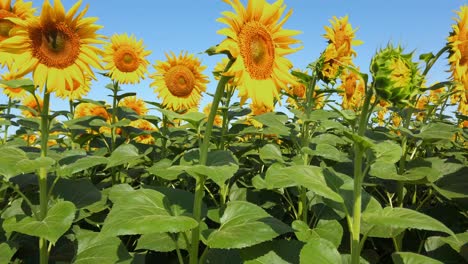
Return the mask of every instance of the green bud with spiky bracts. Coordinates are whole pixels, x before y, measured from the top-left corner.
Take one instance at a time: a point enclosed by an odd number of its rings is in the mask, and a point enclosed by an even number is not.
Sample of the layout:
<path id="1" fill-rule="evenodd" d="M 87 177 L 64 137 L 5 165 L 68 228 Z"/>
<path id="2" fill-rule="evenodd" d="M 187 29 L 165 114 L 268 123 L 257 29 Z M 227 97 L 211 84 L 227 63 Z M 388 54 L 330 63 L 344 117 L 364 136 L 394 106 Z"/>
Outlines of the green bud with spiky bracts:
<path id="1" fill-rule="evenodd" d="M 387 47 L 377 52 L 372 60 L 370 70 L 372 74 L 375 89 L 377 94 L 384 99 L 396 105 L 404 105 L 408 104 L 408 100 L 419 91 L 419 87 L 421 84 L 422 77 L 418 68 L 418 64 L 412 61 L 412 53 L 407 54 L 403 54 L 403 50 L 401 46 L 395 47 L 388 45 Z"/>

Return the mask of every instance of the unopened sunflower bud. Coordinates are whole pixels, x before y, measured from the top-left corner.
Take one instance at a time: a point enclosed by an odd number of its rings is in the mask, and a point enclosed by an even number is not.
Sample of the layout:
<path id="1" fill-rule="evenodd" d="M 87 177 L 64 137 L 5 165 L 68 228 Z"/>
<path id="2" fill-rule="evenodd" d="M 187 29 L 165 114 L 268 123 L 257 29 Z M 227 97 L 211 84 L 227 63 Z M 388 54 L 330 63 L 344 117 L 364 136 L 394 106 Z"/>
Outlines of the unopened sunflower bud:
<path id="1" fill-rule="evenodd" d="M 412 53 L 407 54 L 403 54 L 403 49 L 400 47 L 394 47 L 390 45 L 384 49 L 380 50 L 372 59 L 370 70 L 372 74 L 376 91 L 379 96 L 395 105 L 401 105 L 407 103 L 407 100 L 418 91 L 418 87 L 422 78 L 419 72 L 418 64 L 412 61 Z"/>

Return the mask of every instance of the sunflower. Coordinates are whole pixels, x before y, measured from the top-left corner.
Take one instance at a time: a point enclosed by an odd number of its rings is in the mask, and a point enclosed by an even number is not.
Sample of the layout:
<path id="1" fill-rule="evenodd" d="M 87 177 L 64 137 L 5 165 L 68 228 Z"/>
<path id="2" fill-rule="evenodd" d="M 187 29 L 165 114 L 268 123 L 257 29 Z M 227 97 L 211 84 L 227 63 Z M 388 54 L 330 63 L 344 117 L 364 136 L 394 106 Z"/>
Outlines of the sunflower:
<path id="1" fill-rule="evenodd" d="M 239 95 L 243 104 L 250 97 L 256 106 L 264 105 L 266 109 L 273 109 L 275 99 L 279 101 L 279 91 L 289 84 L 295 84 L 295 80 L 289 71 L 292 67 L 292 63 L 283 56 L 296 52 L 299 48 L 293 48 L 289 46 L 300 42 L 292 37 L 298 35 L 299 31 L 282 29 L 282 27 L 293 11 L 289 11 L 282 19 L 285 8 L 281 0 L 271 4 L 263 0 L 249 0 L 246 9 L 239 0 L 223 0 L 231 5 L 236 12 L 223 12 L 224 16 L 216 20 L 229 26 L 217 32 L 228 37 L 217 46 L 217 52 L 229 52 L 232 57 L 236 59 L 232 66 L 224 75 L 234 77 L 233 81 L 239 90 Z"/>
<path id="2" fill-rule="evenodd" d="M 95 33 L 101 27 L 94 24 L 97 18 L 83 18 L 87 10 L 87 7 L 76 16 L 82 1 L 77 2 L 66 14 L 61 0 L 54 0 L 54 8 L 50 5 L 49 0 L 44 1 L 40 17 L 36 17 L 26 20 L 22 20 L 18 18 L 10 18 L 11 22 L 15 23 L 18 27 L 13 36 L 3 41 L 0 45 L 0 52 L 9 52 L 14 54 L 15 64 L 19 77 L 33 71 L 33 83 L 40 87 L 46 86 L 49 93 L 61 87 L 73 87 L 73 80 L 85 84 L 85 72 L 93 78 L 95 78 L 90 66 L 101 69 L 98 56 L 102 52 L 92 44 L 102 44 L 101 36 Z"/>
<path id="3" fill-rule="evenodd" d="M 132 109 L 136 114 L 141 115 L 146 115 L 148 112 L 148 108 L 147 110 L 146 104 L 143 100 L 138 98 L 135 96 L 128 96 L 130 97 L 126 97 L 119 102 L 119 106 L 123 107 L 127 107 Z"/>
<path id="4" fill-rule="evenodd" d="M 103 118 L 106 122 L 110 124 L 110 119 L 111 117 L 108 112 L 106 108 L 106 107 L 98 105 L 91 103 L 80 103 L 75 109 L 74 118 L 78 118 L 88 116 L 95 116 Z M 99 128 L 99 133 L 104 134 L 108 134 L 111 132 L 111 128 L 107 126 L 103 126 Z M 92 133 L 90 129 L 86 130 L 90 133 Z"/>
<path id="5" fill-rule="evenodd" d="M 222 127 L 223 121 L 223 120 L 222 116 L 217 114 L 218 115 L 215 115 L 214 123 L 213 124 L 218 127 Z M 203 109 L 203 113 L 208 117 L 210 113 L 211 109 L 212 103 L 208 103 Z"/>
<path id="6" fill-rule="evenodd" d="M 85 73 L 85 76 L 84 83 L 80 83 L 80 82 L 74 79 L 73 80 L 72 85 L 66 84 L 65 87 L 60 87 L 56 89 L 56 96 L 60 98 L 67 99 L 71 101 L 82 98 L 86 95 L 87 95 L 90 90 L 91 77 L 89 75 Z"/>
<path id="7" fill-rule="evenodd" d="M 116 82 L 126 84 L 130 83 L 132 84 L 139 83 L 142 78 L 143 80 L 145 75 L 147 72 L 147 68 L 150 62 L 145 58 L 152 53 L 144 49 L 143 42 L 142 40 L 137 40 L 135 36 L 131 35 L 130 37 L 126 34 L 114 34 L 111 38 L 109 43 L 104 47 L 103 61 L 107 64 L 103 67 L 109 71 L 110 78 Z"/>
<path id="8" fill-rule="evenodd" d="M 15 1 L 14 5 L 11 5 L 11 0 L 0 0 L 0 43 L 9 38 L 10 38 L 15 29 L 16 25 L 10 18 L 15 18 L 19 19 L 24 20 L 28 19 L 34 16 L 35 8 L 32 8 L 32 2 L 23 2 L 23 0 L 19 0 Z M 7 65 L 9 69 L 12 67 L 14 60 L 11 54 L 4 52 L 0 52 L 0 65 L 2 66 Z"/>
<path id="9" fill-rule="evenodd" d="M 14 99 L 21 99 L 27 96 L 27 91 L 21 88 L 15 88 L 9 87 L 3 84 L 0 84 L 0 88 L 1 86 L 3 89 L 4 94 L 6 94 L 9 98 Z M 4 81 L 16 80 L 15 74 L 14 74 L 10 72 L 5 74 L 3 74 L 1 79 L 6 80 Z"/>
<path id="10" fill-rule="evenodd" d="M 338 88 L 344 91 L 341 95 L 343 96 L 342 107 L 345 109 L 352 109 L 356 111 L 359 110 L 362 105 L 365 94 L 365 85 L 364 81 L 360 75 L 353 71 L 345 70 L 341 76 L 341 86 Z"/>
<path id="11" fill-rule="evenodd" d="M 142 119 L 138 119 L 131 122 L 130 121 L 130 126 L 149 132 L 158 130 L 156 126 L 150 122 L 146 120 Z M 155 143 L 155 139 L 152 135 L 148 133 L 149 134 L 145 134 L 137 136 L 134 139 L 136 142 L 144 144 L 153 144 Z"/>
<path id="12" fill-rule="evenodd" d="M 298 82 L 296 84 L 289 87 L 291 95 L 286 99 L 286 101 L 290 106 L 291 107 L 297 109 L 303 109 L 300 102 L 304 102 L 306 98 L 306 85 L 302 83 L 301 83 L 298 78 Z M 321 109 L 324 105 L 324 98 L 323 94 L 318 93 L 319 86 L 315 86 L 312 97 L 313 97 L 313 109 Z"/>
<path id="13" fill-rule="evenodd" d="M 415 114 L 416 116 L 416 120 L 421 121 L 423 120 L 426 115 L 425 109 L 428 104 L 429 100 L 429 97 L 424 95 L 422 95 L 419 99 L 416 104 L 416 109 L 417 109 L 420 111 Z"/>
<path id="14" fill-rule="evenodd" d="M 326 33 L 323 37 L 328 40 L 328 45 L 322 56 L 324 61 L 321 73 L 325 80 L 335 79 L 339 73 L 340 69 L 344 66 L 353 65 L 352 60 L 357 54 L 351 47 L 363 44 L 361 40 L 355 40 L 355 33 L 357 29 L 353 29 L 351 25 L 348 21 L 348 16 L 338 18 L 334 16 L 330 22 L 332 27 L 324 26 Z"/>
<path id="15" fill-rule="evenodd" d="M 201 62 L 191 54 L 181 52 L 178 57 L 173 53 L 170 55 L 166 53 L 167 61 L 158 61 L 154 67 L 157 72 L 150 76 L 155 81 L 150 84 L 150 86 L 155 87 L 155 91 L 162 100 L 165 107 L 174 111 L 182 112 L 191 108 L 197 107 L 201 98 L 201 93 L 206 91 L 206 85 L 208 82 L 208 77 L 202 74 L 202 72 L 207 66 L 201 66 Z"/>
<path id="16" fill-rule="evenodd" d="M 23 116 L 29 118 L 33 117 L 37 117 L 41 114 L 40 113 L 43 106 L 43 99 L 38 96 L 34 97 L 33 95 L 29 95 L 23 99 L 23 106 L 24 106 L 30 109 L 21 110 L 23 111 L 21 112 Z"/>

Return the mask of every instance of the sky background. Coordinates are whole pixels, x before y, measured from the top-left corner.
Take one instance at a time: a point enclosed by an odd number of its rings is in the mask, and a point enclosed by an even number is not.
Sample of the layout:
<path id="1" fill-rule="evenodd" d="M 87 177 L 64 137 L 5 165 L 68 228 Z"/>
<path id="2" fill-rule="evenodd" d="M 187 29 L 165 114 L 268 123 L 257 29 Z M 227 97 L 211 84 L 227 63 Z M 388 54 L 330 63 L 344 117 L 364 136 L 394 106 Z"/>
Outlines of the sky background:
<path id="1" fill-rule="evenodd" d="M 341 17 L 347 15 L 353 28 L 358 28 L 355 37 L 365 43 L 355 48 L 357 56 L 354 60 L 355 65 L 360 67 L 361 71 L 368 73 L 370 61 L 375 52 L 389 43 L 401 44 L 407 52 L 414 51 L 416 60 L 420 54 L 431 52 L 436 53 L 444 46 L 460 6 L 468 4 L 468 0 L 304 0 L 284 0 L 287 10 L 292 9 L 293 13 L 283 28 L 303 31 L 296 38 L 302 41 L 303 49 L 294 54 L 288 56 L 296 68 L 304 69 L 308 64 L 316 60 L 327 45 L 323 36 L 325 32 L 324 27 L 330 25 L 329 20 L 334 16 Z M 131 0 L 115 0 L 111 1 L 97 0 L 83 0 L 83 7 L 89 3 L 89 9 L 86 16 L 100 17 L 97 24 L 104 26 L 98 33 L 108 36 L 124 33 L 133 34 L 139 39 L 143 39 L 146 48 L 152 52 L 148 59 L 152 65 L 148 68 L 149 74 L 154 72 L 153 64 L 158 60 L 165 60 L 165 52 L 173 51 L 177 54 L 182 51 L 196 54 L 207 67 L 204 73 L 211 78 L 206 91 L 213 93 L 217 84 L 211 73 L 217 62 L 221 60 L 222 55 L 212 56 L 203 53 L 206 49 L 221 42 L 223 37 L 215 32 L 226 26 L 216 21 L 223 11 L 231 11 L 231 6 L 220 0 Z M 149 85 L 152 80 L 147 77 L 138 85 L 123 85 L 124 92 L 136 92 L 138 96 L 147 101 L 161 102 Z M 447 55 L 444 55 L 430 72 L 428 84 L 445 80 L 449 77 Z M 99 77 L 98 81 L 93 82 L 91 91 L 87 97 L 94 100 L 104 100 L 110 102 L 109 91 L 103 87 L 110 82 L 106 79 Z M 58 99 L 53 99 L 52 110 L 68 110 L 68 102 Z M 77 1 L 71 0 L 61 0 L 67 10 Z M 202 99 L 201 108 L 212 98 L 206 95 Z M 43 1 L 33 1 L 33 5 L 40 10 Z M 0 103 L 6 103 L 6 96 L 0 96 Z"/>

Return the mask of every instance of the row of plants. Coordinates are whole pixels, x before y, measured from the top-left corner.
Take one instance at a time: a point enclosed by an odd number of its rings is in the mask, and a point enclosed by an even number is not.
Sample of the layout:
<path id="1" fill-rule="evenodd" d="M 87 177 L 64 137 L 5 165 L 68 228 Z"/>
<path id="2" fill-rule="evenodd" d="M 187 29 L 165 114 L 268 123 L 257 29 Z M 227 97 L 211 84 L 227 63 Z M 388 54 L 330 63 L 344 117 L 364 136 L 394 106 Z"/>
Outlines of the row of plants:
<path id="1" fill-rule="evenodd" d="M 400 45 L 390 44 L 376 52 L 369 64 L 370 74 L 363 73 L 352 61 L 357 55 L 353 47 L 361 44 L 347 17 L 333 17 L 325 28 L 326 49 L 304 69 L 296 69 L 285 56 L 300 50 L 299 31 L 282 28 L 292 12 L 281 1 L 249 0 L 245 5 L 238 0 L 224 0 L 234 10 L 223 12 L 218 21 L 227 26 L 217 32 L 225 37 L 222 42 L 206 50 L 206 54 L 220 57 L 219 64 L 211 71 L 218 82 L 213 95 L 206 92 L 208 77 L 199 58 L 186 52 L 168 52 L 165 60 L 154 63 L 154 73 L 148 73 L 150 51 L 134 35 L 116 34 L 108 38 L 98 34 L 97 18 L 85 17 L 87 8 L 80 10 L 81 0 L 66 12 L 60 0 L 44 1 L 39 17 L 31 2 L 0 0 L 0 62 L 5 72 L 0 83 L 8 102 L 0 106 L 3 137 L 0 149 L 0 263 L 354 263 L 467 263 L 467 194 L 468 60 L 468 6 L 461 6 L 445 46 L 435 53 L 406 52 Z M 148 74 L 157 99 L 143 100 L 136 92 L 123 90 L 122 85 L 136 85 Z M 444 60 L 450 65 L 451 78 L 430 85 L 426 83 L 434 63 Z M 109 92 L 111 102 L 85 98 L 98 74 L 109 81 L 108 86 L 94 88 Z M 69 102 L 69 109 L 53 109 L 54 96 Z M 212 102 L 201 111 L 197 110 L 202 96 L 210 96 Z"/>

